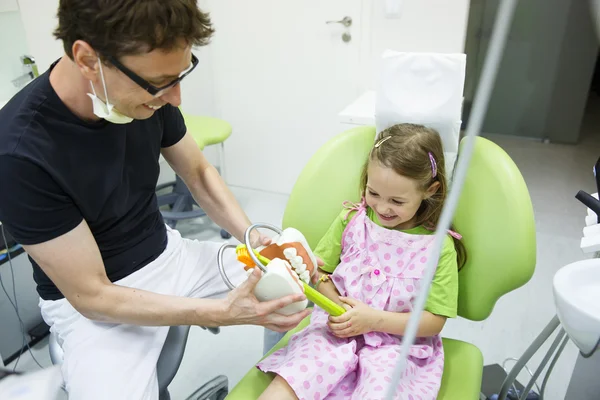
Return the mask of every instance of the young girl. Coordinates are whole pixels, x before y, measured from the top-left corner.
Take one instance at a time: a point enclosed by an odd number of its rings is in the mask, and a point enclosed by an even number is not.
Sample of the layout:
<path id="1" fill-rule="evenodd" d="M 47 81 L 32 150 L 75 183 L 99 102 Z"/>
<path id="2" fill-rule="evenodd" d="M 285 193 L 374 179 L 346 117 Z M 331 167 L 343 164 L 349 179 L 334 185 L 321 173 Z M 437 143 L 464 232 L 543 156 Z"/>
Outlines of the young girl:
<path id="1" fill-rule="evenodd" d="M 421 125 L 399 124 L 381 132 L 370 154 L 364 169 L 361 185 L 363 202 L 349 206 L 336 218 L 314 251 L 324 262 L 317 288 L 322 293 L 347 309 L 341 317 L 331 317 L 318 307 L 314 309 L 309 327 L 291 337 L 288 345 L 268 357 L 257 365 L 261 371 L 275 373 L 276 377 L 260 398 L 277 400 L 292 399 L 383 399 L 392 381 L 391 375 L 398 360 L 402 338 L 409 319 L 434 238 L 434 230 L 440 216 L 447 190 L 442 142 L 437 132 Z M 439 335 L 447 319 L 457 316 L 458 268 L 464 264 L 465 254 L 458 234 L 450 231 L 443 247 L 424 312 L 420 321 L 416 342 L 411 348 L 403 376 L 395 391 L 396 399 L 423 400 L 435 399 L 440 387 L 444 361 L 442 342 Z"/>

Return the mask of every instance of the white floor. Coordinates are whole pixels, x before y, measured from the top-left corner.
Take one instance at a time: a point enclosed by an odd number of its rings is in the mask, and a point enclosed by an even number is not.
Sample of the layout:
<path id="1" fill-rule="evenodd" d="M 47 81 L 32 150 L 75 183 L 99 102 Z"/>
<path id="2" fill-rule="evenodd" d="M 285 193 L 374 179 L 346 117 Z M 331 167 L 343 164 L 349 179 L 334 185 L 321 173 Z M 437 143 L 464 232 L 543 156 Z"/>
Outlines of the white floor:
<path id="1" fill-rule="evenodd" d="M 501 299 L 490 318 L 480 324 L 458 319 L 449 321 L 443 335 L 475 343 L 482 351 L 486 364 L 499 363 L 510 357 L 519 357 L 555 313 L 552 294 L 552 279 L 555 272 L 565 264 L 589 257 L 580 251 L 579 244 L 586 209 L 573 197 L 579 190 L 596 191 L 591 169 L 600 153 L 600 113 L 589 115 L 583 129 L 585 137 L 578 146 L 547 144 L 525 139 L 495 136 L 487 136 L 503 147 L 516 162 L 527 182 L 534 206 L 537 227 L 538 259 L 535 275 L 528 284 Z M 225 327 L 217 337 L 199 328 L 192 328 L 182 366 L 170 387 L 173 400 L 184 399 L 207 380 L 219 374 L 227 375 L 232 388 L 261 356 L 263 340 L 261 327 Z M 287 198 L 286 196 L 233 187 L 234 193 L 252 220 L 280 225 Z M 546 400 L 563 400 L 577 353 L 574 346 L 569 344 L 558 363 L 546 393 Z M 209 222 L 200 220 L 184 223 L 178 227 L 185 236 L 201 239 L 221 240 L 218 229 Z M 44 366 L 50 365 L 46 341 L 32 349 L 37 358 Z M 34 370 L 38 367 L 27 353 L 19 363 L 19 370 Z M 529 365 L 534 369 L 541 358 L 538 354 Z M 524 381 L 528 378 L 523 374 L 520 381 Z"/>

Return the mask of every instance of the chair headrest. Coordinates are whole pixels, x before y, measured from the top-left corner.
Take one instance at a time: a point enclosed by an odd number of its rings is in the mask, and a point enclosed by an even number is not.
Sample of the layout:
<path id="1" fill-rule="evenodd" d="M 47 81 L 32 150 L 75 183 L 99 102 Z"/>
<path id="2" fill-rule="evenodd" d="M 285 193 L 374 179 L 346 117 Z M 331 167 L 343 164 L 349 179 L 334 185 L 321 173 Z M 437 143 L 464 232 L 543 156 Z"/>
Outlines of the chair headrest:
<path id="1" fill-rule="evenodd" d="M 451 177 L 458 150 L 466 64 L 466 55 L 461 53 L 446 54 L 442 53 L 420 53 L 385 50 L 381 57 L 376 92 L 376 103 L 375 118 L 377 134 L 388 127 L 400 123 L 410 123 L 421 124 L 437 130 L 441 137 L 444 148 L 447 176 Z"/>

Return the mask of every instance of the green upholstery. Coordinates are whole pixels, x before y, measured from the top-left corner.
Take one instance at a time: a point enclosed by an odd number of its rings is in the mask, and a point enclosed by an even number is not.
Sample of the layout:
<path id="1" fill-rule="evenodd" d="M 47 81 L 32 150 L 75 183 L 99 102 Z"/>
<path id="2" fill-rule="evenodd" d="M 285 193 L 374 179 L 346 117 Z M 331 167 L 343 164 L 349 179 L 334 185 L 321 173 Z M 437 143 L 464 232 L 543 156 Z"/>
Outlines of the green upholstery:
<path id="1" fill-rule="evenodd" d="M 489 315 L 499 297 L 524 284 L 531 278 L 535 265 L 536 238 L 532 206 L 526 185 L 515 164 L 501 148 L 485 138 L 477 137 L 474 152 L 455 217 L 455 228 L 462 234 L 468 257 L 467 263 L 459 274 L 459 315 L 472 320 L 483 320 Z M 347 131 L 333 138 L 318 150 L 303 170 L 293 189 L 285 211 L 283 222 L 284 227 L 293 226 L 304 233 L 310 245 L 314 248 L 334 218 L 340 211 L 344 200 L 359 201 L 359 177 L 375 135 L 374 127 L 359 127 Z M 479 400 L 484 359 L 479 349 L 471 344 L 444 338 L 445 365 L 441 389 L 438 398 L 444 400 Z M 257 399 L 274 377 L 253 368 L 230 393 L 227 400 Z M 286 345 L 290 336 L 305 327 L 310 322 L 308 318 L 294 330 L 288 333 L 269 354 Z"/>
<path id="2" fill-rule="evenodd" d="M 527 187 L 519 170 L 510 157 L 498 146 L 485 138 L 477 137 L 467 176 L 454 218 L 455 229 L 463 235 L 463 242 L 467 250 L 468 263 L 460 273 L 459 296 L 459 315 L 470 320 L 481 321 L 488 317 L 499 297 L 527 283 L 533 274 L 536 261 L 536 235 L 533 208 Z M 464 146 L 462 142 L 459 151 Z"/>
<path id="3" fill-rule="evenodd" d="M 347 200 L 356 202 L 360 200 L 360 194 L 359 182 L 363 166 L 374 143 L 375 131 L 374 127 L 356 127 L 332 138 L 314 154 L 302 171 L 294 186 L 286 207 L 283 218 L 283 228 L 294 227 L 303 233 L 312 249 L 316 247 L 320 239 L 325 233 L 334 219 L 339 215 L 343 202 Z"/>
<path id="4" fill-rule="evenodd" d="M 182 111 L 182 113 L 188 131 L 192 136 L 200 148 L 200 149 L 204 149 L 204 147 L 221 143 L 225 141 L 232 134 L 232 126 L 227 122 L 217 118 L 206 116 L 199 116 L 187 114 Z"/>

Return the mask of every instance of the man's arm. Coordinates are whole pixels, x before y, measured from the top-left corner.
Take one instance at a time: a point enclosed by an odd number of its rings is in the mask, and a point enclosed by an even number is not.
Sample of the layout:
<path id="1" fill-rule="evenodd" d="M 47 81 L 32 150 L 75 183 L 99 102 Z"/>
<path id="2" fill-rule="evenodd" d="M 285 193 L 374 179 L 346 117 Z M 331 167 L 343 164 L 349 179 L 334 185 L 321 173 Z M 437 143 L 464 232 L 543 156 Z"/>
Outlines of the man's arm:
<path id="1" fill-rule="evenodd" d="M 235 290 L 225 299 L 218 300 L 189 298 L 164 295 L 113 284 L 107 277 L 99 250 L 87 223 L 83 221 L 75 228 L 67 233 L 56 238 L 39 244 L 24 246 L 25 250 L 39 265 L 78 312 L 90 319 L 103 322 L 153 326 L 193 325 L 218 326 L 245 324 L 261 325 L 280 332 L 294 328 L 302 319 L 308 315 L 308 311 L 290 316 L 285 316 L 272 313 L 278 309 L 296 301 L 303 300 L 303 296 L 291 296 L 269 302 L 259 303 L 251 293 L 259 278 L 254 276 Z"/>
<path id="2" fill-rule="evenodd" d="M 181 177 L 197 202 L 207 214 L 210 219 L 233 235 L 239 241 L 244 242 L 244 233 L 251 223 L 234 196 L 225 183 L 214 166 L 209 163 L 190 134 L 186 133 L 182 139 L 172 146 L 162 149 L 162 154 L 177 175 Z M 252 236 L 257 236 L 258 232 L 254 231 Z"/>

